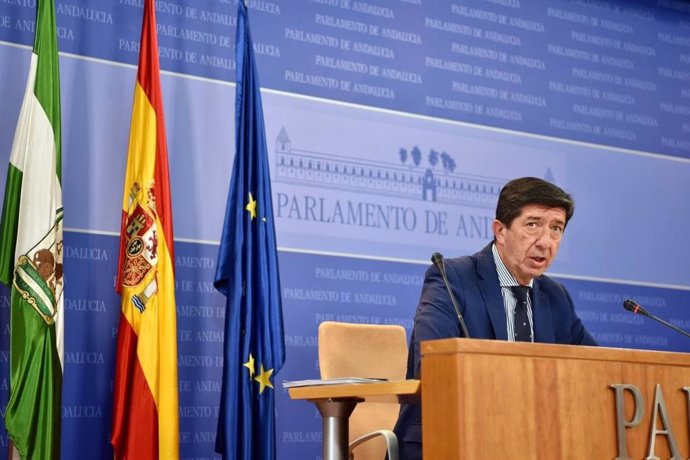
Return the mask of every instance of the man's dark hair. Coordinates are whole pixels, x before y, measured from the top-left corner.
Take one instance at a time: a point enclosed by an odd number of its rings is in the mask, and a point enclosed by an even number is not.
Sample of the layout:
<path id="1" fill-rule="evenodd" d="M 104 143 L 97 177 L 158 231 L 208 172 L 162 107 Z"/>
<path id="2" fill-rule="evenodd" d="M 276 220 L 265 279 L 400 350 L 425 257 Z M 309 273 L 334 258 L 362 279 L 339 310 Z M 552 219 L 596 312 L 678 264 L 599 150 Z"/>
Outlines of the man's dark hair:
<path id="1" fill-rule="evenodd" d="M 512 180 L 505 185 L 500 193 L 496 210 L 496 219 L 509 227 L 514 219 L 520 215 L 524 206 L 529 205 L 540 205 L 550 207 L 559 207 L 564 209 L 566 216 L 566 226 L 574 212 L 574 201 L 570 195 L 557 186 L 542 179 L 534 177 L 525 177 Z"/>

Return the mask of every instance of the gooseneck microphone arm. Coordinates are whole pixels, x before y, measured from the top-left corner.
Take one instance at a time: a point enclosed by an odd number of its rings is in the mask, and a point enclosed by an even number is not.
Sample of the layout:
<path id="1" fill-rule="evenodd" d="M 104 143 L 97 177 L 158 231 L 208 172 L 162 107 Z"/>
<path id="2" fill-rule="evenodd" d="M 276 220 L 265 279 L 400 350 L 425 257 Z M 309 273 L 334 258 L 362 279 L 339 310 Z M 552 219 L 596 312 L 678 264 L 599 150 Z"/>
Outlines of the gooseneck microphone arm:
<path id="1" fill-rule="evenodd" d="M 464 337 L 466 338 L 470 338 L 464 319 L 461 313 L 456 299 L 452 291 L 451 287 L 447 278 L 444 261 L 443 259 L 443 255 L 436 251 L 431 258 L 432 263 L 434 264 L 441 274 L 452 304 L 455 310 L 458 320 L 460 326 Z"/>
<path id="2" fill-rule="evenodd" d="M 637 303 L 630 299 L 626 299 L 623 303 L 624 308 L 629 311 L 635 314 L 639 314 L 645 316 L 654 320 L 684 335 L 690 337 L 689 333 L 670 323 L 652 314 L 645 309 Z"/>

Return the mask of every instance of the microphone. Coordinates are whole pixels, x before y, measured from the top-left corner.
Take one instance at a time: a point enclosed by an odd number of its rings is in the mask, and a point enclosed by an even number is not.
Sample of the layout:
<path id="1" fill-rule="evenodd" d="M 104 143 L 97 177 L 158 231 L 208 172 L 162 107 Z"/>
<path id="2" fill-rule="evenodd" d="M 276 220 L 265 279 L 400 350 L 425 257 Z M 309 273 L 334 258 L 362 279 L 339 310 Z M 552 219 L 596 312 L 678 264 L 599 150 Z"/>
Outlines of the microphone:
<path id="1" fill-rule="evenodd" d="M 645 309 L 636 302 L 631 299 L 626 299 L 623 303 L 624 308 L 629 311 L 635 314 L 639 314 L 645 316 L 654 320 L 688 337 L 690 337 L 689 333 L 670 323 L 652 314 Z"/>
<path id="2" fill-rule="evenodd" d="M 434 264 L 441 274 L 446 288 L 454 308 L 457 315 L 458 321 L 461 327 L 464 337 L 470 338 L 467 328 L 455 297 L 450 286 L 446 273 L 443 255 L 436 251 L 431 258 L 432 263 Z"/>

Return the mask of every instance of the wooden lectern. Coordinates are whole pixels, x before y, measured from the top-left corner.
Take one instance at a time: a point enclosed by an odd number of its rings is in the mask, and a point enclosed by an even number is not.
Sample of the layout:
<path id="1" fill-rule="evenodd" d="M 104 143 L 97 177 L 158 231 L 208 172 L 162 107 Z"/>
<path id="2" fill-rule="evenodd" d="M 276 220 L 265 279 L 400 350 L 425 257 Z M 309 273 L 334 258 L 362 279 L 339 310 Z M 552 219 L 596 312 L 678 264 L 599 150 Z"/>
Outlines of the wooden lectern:
<path id="1" fill-rule="evenodd" d="M 594 459 L 688 458 L 690 454 L 690 354 L 678 353 L 465 339 L 448 339 L 422 343 L 422 389 L 423 447 L 425 460 L 482 459 Z"/>

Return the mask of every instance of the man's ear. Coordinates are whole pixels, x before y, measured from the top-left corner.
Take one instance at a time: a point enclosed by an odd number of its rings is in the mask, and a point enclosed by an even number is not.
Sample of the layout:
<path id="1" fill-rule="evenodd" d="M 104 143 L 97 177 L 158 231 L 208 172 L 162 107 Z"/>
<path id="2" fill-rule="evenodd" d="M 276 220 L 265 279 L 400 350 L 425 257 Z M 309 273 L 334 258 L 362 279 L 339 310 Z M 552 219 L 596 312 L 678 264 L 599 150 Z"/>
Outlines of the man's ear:
<path id="1" fill-rule="evenodd" d="M 505 241 L 505 232 L 507 228 L 505 224 L 496 218 L 492 223 L 492 229 L 497 243 L 503 245 Z"/>

